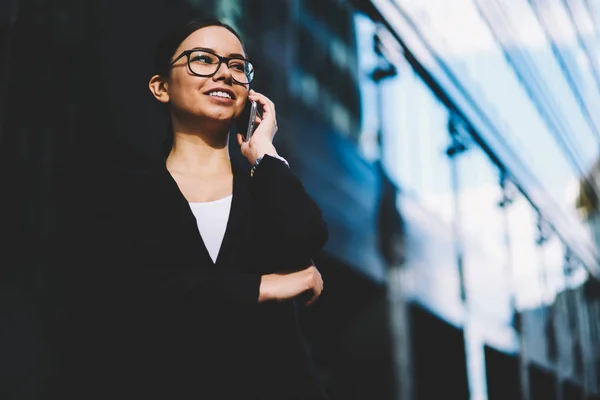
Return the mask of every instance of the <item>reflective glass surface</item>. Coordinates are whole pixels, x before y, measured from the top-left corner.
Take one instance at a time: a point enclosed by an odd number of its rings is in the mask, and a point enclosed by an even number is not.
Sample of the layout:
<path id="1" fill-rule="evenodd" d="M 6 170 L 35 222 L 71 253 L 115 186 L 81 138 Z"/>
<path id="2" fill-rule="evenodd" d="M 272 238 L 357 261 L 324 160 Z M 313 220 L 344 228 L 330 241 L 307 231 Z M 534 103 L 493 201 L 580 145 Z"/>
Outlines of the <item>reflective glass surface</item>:
<path id="1" fill-rule="evenodd" d="M 535 242 L 538 233 L 536 227 L 538 218 L 530 203 L 519 193 L 515 193 L 511 203 L 506 209 L 508 220 L 508 227 L 509 253 L 511 269 L 512 283 L 515 299 L 516 310 L 539 307 L 544 301 L 544 291 L 543 270 L 538 253 L 538 248 Z"/>
<path id="2" fill-rule="evenodd" d="M 462 318 L 463 310 L 456 248 L 454 194 L 452 183 L 452 160 L 445 153 L 450 142 L 447 127 L 449 116 L 448 110 L 440 103 L 426 85 L 406 64 L 399 72 L 398 76 L 386 82 L 381 89 L 384 102 L 385 119 L 382 160 L 388 171 L 401 186 L 399 208 L 407 223 L 407 247 L 408 257 L 406 278 L 416 296 L 424 302 L 440 311 L 445 318 L 456 321 Z"/>
<path id="3" fill-rule="evenodd" d="M 578 179 L 589 170 L 598 157 L 599 142 L 597 109 L 600 102 L 600 87 L 594 74 L 598 71 L 597 59 L 590 59 L 589 44 L 598 44 L 598 39 L 589 30 L 589 21 L 594 14 L 586 12 L 579 2 L 573 2 L 454 0 L 396 0 L 395 2 L 415 25 L 418 31 L 481 108 L 501 130 L 502 138 L 541 185 L 530 190 L 548 194 L 552 203 L 558 205 L 555 214 L 560 213 L 580 235 L 590 237 L 575 209 Z M 584 21 L 580 26 L 574 21 Z"/>
<path id="4" fill-rule="evenodd" d="M 503 197 L 498 169 L 479 148 L 473 147 L 456 158 L 460 188 L 459 194 L 460 208 L 460 216 L 467 302 L 470 310 L 491 321 L 509 324 L 512 318 L 511 299 L 511 286 L 509 281 L 508 256 L 506 242 L 506 227 L 504 209 L 500 204 Z"/>
<path id="5" fill-rule="evenodd" d="M 592 22 L 600 23 L 600 6 L 587 1 L 493 0 L 373 0 L 374 5 L 388 17 L 391 25 L 418 63 L 442 89 L 424 83 L 401 58 L 388 57 L 398 70 L 398 76 L 376 83 L 366 78 L 362 88 L 364 116 L 361 141 L 364 153 L 375 159 L 379 158 L 400 189 L 399 209 L 406 223 L 408 257 L 403 278 L 411 293 L 447 320 L 460 321 L 464 330 L 471 399 L 487 399 L 483 350 L 484 344 L 522 353 L 541 364 L 569 360 L 576 370 L 575 346 L 568 347 L 577 330 L 561 330 L 563 324 L 574 325 L 575 316 L 585 312 L 589 300 L 581 301 L 575 310 L 568 310 L 573 298 L 583 298 L 581 287 L 589 276 L 575 252 L 585 253 L 588 265 L 596 264 L 591 249 L 600 242 L 600 217 L 593 215 L 585 222 L 576 207 L 580 180 L 598 160 L 600 115 L 600 63 L 598 38 L 590 34 Z M 447 124 L 451 114 L 434 93 L 465 114 L 490 155 L 475 143 L 467 143 L 468 150 L 451 158 L 445 154 L 451 139 Z M 358 53 L 375 70 L 378 65 L 374 54 Z M 371 30 L 362 38 L 364 49 L 373 48 Z M 501 183 L 500 165 L 506 166 L 504 187 Z M 457 296 L 464 287 L 466 302 L 462 303 Z M 381 149 L 377 148 L 377 132 L 381 133 Z M 559 340 L 569 353 L 558 345 Z"/>

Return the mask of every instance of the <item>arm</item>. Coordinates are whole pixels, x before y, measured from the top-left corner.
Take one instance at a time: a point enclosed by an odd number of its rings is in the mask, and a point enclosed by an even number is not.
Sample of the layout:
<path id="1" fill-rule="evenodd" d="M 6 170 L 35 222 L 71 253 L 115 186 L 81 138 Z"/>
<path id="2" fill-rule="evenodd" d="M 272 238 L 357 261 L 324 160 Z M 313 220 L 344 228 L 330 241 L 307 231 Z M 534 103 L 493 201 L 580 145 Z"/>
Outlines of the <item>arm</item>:
<path id="1" fill-rule="evenodd" d="M 251 180 L 251 188 L 257 220 L 264 230 L 270 237 L 272 243 L 277 243 L 283 253 L 288 255 L 292 259 L 301 259 L 306 260 L 315 255 L 324 245 L 328 236 L 327 228 L 319 208 L 306 192 L 300 181 L 283 162 L 275 158 L 265 155 Z"/>
<path id="2" fill-rule="evenodd" d="M 299 180 L 284 163 L 272 156 L 277 154 L 272 142 L 277 129 L 275 109 L 273 102 L 263 95 L 251 90 L 247 98 L 259 102 L 263 111 L 262 117 L 256 117 L 257 129 L 249 141 L 245 142 L 241 134 L 237 136 L 243 154 L 252 166 L 262 157 L 262 159 L 255 170 L 252 179 L 251 187 L 258 224 L 265 231 L 271 243 L 277 243 L 277 248 L 291 260 L 304 262 L 314 256 L 325 244 L 328 234 L 327 229 L 320 210 L 314 201 L 308 196 Z"/>

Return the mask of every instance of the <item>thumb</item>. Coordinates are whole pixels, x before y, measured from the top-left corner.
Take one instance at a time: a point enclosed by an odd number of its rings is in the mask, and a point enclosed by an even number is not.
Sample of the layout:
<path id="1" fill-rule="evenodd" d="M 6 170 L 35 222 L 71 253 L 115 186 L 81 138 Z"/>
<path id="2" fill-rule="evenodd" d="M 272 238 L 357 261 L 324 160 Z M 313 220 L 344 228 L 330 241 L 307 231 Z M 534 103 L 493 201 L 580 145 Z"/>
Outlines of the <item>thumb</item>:
<path id="1" fill-rule="evenodd" d="M 243 137 L 242 134 L 238 133 L 237 136 L 237 141 L 240 146 L 241 146 L 244 140 L 243 141 Z"/>
<path id="2" fill-rule="evenodd" d="M 246 156 L 247 152 L 248 152 L 249 144 L 242 139 L 241 138 L 242 136 L 240 135 L 238 139 L 238 141 L 240 144 L 240 150 L 242 154 L 242 155 Z"/>

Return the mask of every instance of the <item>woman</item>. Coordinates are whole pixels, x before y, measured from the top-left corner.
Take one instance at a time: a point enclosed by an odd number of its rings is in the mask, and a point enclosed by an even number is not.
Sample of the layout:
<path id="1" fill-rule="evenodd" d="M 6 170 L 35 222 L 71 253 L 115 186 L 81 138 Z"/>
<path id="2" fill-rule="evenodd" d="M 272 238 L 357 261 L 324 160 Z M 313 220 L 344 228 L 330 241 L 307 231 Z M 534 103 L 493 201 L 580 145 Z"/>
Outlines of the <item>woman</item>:
<path id="1" fill-rule="evenodd" d="M 97 384 L 80 398 L 103 392 L 99 397 L 142 399 L 325 399 L 315 378 L 297 322 L 296 305 L 301 302 L 311 305 L 320 295 L 324 284 L 310 258 L 323 247 L 328 235 L 319 210 L 271 143 L 277 129 L 275 105 L 265 96 L 248 88 L 254 73 L 237 32 L 216 20 L 195 20 L 166 38 L 156 51 L 156 73 L 148 83 L 152 95 L 169 109 L 172 131 L 164 163 L 143 165 L 132 159 L 106 166 L 102 172 L 101 199 L 97 217 L 98 286 L 104 290 L 104 295 L 94 295 L 102 323 L 96 323 L 98 339 L 94 345 L 96 353 L 92 375 Z M 249 99 L 257 102 L 262 110 L 256 130 L 247 143 L 240 134 L 236 137 L 248 162 L 247 168 L 232 168 L 227 147 L 229 130 Z"/>

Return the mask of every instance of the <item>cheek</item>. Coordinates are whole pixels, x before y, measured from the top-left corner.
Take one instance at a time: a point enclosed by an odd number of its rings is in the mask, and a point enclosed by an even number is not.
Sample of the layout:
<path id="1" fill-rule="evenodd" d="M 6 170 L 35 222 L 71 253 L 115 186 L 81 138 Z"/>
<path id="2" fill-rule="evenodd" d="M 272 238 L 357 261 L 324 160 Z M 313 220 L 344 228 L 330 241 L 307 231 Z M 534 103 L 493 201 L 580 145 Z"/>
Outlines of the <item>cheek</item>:
<path id="1" fill-rule="evenodd" d="M 173 90 L 177 92 L 179 96 L 187 95 L 192 94 L 198 91 L 200 86 L 206 81 L 206 79 L 190 75 L 186 72 L 179 70 L 177 74 L 172 75 L 170 84 Z"/>
<path id="2" fill-rule="evenodd" d="M 170 101 L 171 105 L 178 109 L 193 109 L 195 101 L 187 90 L 173 90 L 170 94 Z"/>
<path id="3" fill-rule="evenodd" d="M 178 108 L 194 108 L 198 102 L 199 92 L 198 88 L 199 84 L 190 77 L 183 77 L 179 79 L 174 79 L 171 85 L 169 94 L 171 102 Z"/>
<path id="4" fill-rule="evenodd" d="M 239 116 L 243 111 L 247 101 L 247 93 L 242 94 L 238 94 L 238 96 L 236 106 L 236 116 Z"/>

